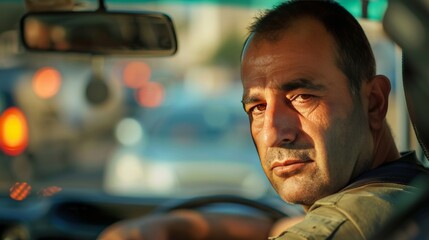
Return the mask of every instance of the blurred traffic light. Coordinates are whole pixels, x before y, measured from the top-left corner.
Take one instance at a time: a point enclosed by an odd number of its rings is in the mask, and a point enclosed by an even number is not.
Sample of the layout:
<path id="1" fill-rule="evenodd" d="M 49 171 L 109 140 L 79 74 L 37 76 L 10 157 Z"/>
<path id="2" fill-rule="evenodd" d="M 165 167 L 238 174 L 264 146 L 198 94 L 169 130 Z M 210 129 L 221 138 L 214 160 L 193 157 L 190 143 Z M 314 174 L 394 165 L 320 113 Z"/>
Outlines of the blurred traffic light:
<path id="1" fill-rule="evenodd" d="M 0 149 L 7 154 L 12 156 L 16 156 L 22 153 L 26 148 L 28 144 L 29 139 L 28 134 L 28 125 L 26 117 L 20 109 L 16 107 L 10 107 L 0 115 Z"/>
<path id="2" fill-rule="evenodd" d="M 146 83 L 148 82 L 151 76 L 151 68 L 146 63 L 139 61 L 132 61 L 128 63 L 127 63 L 123 71 L 123 81 L 126 86 L 130 88 L 136 89 L 141 87 Z"/>
<path id="3" fill-rule="evenodd" d="M 60 89 L 62 80 L 61 75 L 59 71 L 52 67 L 45 67 L 40 69 L 33 75 L 32 82 L 33 91 L 35 92 L 38 97 L 45 99 L 50 98 L 56 95 Z"/>
<path id="4" fill-rule="evenodd" d="M 162 103 L 164 101 L 165 95 L 165 91 L 164 87 L 161 83 L 155 82 L 148 82 L 145 84 L 140 88 L 136 90 L 136 99 L 139 104 L 144 107 L 153 108 L 159 107 Z"/>

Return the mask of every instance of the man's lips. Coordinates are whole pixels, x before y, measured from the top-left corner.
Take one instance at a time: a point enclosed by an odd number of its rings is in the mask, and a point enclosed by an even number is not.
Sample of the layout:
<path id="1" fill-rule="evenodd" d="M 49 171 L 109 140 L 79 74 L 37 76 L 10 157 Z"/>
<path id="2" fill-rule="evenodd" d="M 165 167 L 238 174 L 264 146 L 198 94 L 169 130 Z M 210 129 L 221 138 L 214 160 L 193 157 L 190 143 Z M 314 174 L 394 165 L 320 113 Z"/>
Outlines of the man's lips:
<path id="1" fill-rule="evenodd" d="M 297 172 L 302 169 L 305 165 L 310 163 L 313 161 L 307 160 L 298 160 L 300 159 L 295 160 L 289 159 L 291 160 L 280 161 L 276 161 L 271 165 L 271 169 L 274 173 L 276 175 L 279 177 L 284 177 L 289 176 Z"/>

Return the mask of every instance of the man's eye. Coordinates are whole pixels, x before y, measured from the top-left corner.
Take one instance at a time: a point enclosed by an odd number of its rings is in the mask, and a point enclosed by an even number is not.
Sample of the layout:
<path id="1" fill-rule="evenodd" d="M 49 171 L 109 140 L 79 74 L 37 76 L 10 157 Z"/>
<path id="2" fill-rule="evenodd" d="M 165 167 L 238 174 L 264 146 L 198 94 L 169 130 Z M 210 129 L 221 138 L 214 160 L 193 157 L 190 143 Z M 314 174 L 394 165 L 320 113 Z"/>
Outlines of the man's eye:
<path id="1" fill-rule="evenodd" d="M 313 95 L 307 94 L 300 94 L 295 96 L 290 100 L 291 102 L 295 101 L 299 103 L 304 103 L 308 101 L 314 97 Z"/>
<path id="2" fill-rule="evenodd" d="M 251 114 L 258 114 L 262 112 L 266 109 L 266 105 L 264 104 L 261 104 L 254 106 L 249 109 L 248 113 Z"/>

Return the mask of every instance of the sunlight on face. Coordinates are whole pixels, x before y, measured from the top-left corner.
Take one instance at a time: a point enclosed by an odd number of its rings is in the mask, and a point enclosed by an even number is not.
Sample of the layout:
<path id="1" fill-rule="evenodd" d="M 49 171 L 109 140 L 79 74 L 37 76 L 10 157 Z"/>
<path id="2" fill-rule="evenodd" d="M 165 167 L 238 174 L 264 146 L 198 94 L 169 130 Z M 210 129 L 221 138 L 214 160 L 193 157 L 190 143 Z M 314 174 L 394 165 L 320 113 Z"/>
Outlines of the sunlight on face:
<path id="1" fill-rule="evenodd" d="M 304 18 L 294 23 L 282 36 L 278 41 L 252 40 L 245 54 L 242 66 L 243 85 L 244 89 L 243 103 L 251 124 L 251 130 L 264 171 L 274 187 L 284 200 L 309 206 L 319 199 L 340 190 L 354 177 L 369 167 L 372 150 L 372 140 L 367 118 L 359 101 L 354 101 L 347 78 L 337 66 L 334 51 L 334 41 L 321 24 L 310 18 Z"/>

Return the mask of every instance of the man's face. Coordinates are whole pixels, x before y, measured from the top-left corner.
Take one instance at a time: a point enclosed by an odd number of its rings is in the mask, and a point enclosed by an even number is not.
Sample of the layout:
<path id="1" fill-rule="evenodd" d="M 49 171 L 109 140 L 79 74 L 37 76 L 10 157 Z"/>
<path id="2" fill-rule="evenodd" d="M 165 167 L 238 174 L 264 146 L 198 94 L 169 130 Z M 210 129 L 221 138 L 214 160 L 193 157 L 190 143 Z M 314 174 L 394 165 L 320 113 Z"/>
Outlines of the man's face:
<path id="1" fill-rule="evenodd" d="M 352 179 L 370 167 L 373 145 L 366 109 L 361 102 L 366 95 L 361 93 L 357 98 L 351 95 L 349 80 L 336 65 L 334 41 L 322 24 L 311 18 L 305 18 L 294 22 L 278 41 L 252 40 L 245 53 L 242 64 L 243 98 L 244 107 L 249 116 L 252 136 L 261 160 L 261 164 L 272 185 L 285 201 L 310 206 L 317 200 L 338 191 Z"/>

